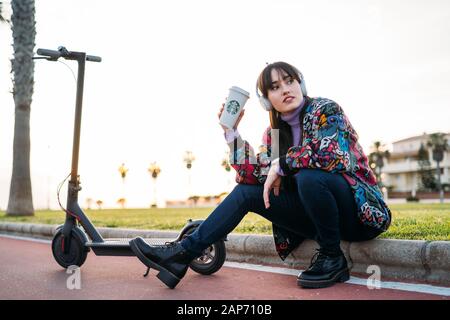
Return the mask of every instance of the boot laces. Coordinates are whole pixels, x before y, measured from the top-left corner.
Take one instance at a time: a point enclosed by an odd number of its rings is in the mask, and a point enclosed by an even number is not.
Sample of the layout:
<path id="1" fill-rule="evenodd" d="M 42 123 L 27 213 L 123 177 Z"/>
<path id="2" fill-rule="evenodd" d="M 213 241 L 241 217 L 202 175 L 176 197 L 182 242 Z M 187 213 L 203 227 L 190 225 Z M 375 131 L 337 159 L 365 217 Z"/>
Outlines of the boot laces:
<path id="1" fill-rule="evenodd" d="M 316 252 L 311 259 L 309 268 L 307 269 L 312 269 L 321 268 L 322 265 L 328 256 L 328 255 L 324 249 L 320 248 L 315 250 L 317 251 Z"/>
<path id="2" fill-rule="evenodd" d="M 173 241 L 167 241 L 169 242 L 165 242 L 165 244 L 161 247 L 164 249 L 171 251 L 173 251 L 176 247 L 178 243 L 179 242 Z"/>

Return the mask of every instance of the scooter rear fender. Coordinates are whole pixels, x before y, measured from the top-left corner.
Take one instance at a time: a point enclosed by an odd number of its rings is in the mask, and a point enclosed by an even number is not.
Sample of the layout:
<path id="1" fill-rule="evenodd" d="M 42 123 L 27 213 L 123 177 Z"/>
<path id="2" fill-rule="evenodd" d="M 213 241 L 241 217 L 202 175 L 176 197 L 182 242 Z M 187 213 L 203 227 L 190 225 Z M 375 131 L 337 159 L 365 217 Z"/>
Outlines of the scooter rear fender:
<path id="1" fill-rule="evenodd" d="M 187 233 L 190 229 L 198 227 L 204 220 L 195 220 L 189 219 L 187 222 L 187 223 L 180 232 L 180 233 L 177 238 L 176 241 L 180 241 L 182 239 L 183 235 Z M 226 241 L 228 240 L 227 237 L 227 235 L 226 235 L 220 240 Z"/>

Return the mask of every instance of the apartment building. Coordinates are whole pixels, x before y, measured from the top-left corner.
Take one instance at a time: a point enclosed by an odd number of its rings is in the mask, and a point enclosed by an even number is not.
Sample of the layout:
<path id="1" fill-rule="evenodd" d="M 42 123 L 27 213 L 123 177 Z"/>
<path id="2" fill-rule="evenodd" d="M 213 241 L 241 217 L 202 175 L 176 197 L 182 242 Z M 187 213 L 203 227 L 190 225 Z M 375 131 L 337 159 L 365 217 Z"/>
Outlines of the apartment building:
<path id="1" fill-rule="evenodd" d="M 390 186 L 392 191 L 401 192 L 409 192 L 414 195 L 419 186 L 420 177 L 419 172 L 420 168 L 418 162 L 418 152 L 422 143 L 426 146 L 428 140 L 430 135 L 425 133 L 422 135 L 408 138 L 393 142 L 392 145 L 391 154 L 389 159 L 385 161 L 385 166 L 383 167 L 382 174 L 384 185 Z M 440 162 L 441 174 L 441 182 L 448 184 L 450 183 L 450 151 L 446 151 L 442 162 Z M 432 153 L 430 149 L 429 156 L 429 160 L 432 168 L 436 171 L 436 163 L 432 158 Z M 450 133 L 446 133 L 447 142 L 450 143 Z"/>

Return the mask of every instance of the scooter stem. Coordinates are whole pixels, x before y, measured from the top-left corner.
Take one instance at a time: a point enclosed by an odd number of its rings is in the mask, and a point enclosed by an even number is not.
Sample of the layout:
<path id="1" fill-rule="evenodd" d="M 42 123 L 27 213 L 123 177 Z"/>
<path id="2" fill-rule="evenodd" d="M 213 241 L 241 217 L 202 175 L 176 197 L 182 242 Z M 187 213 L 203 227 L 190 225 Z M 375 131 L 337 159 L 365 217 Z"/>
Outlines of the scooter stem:
<path id="1" fill-rule="evenodd" d="M 84 82 L 85 66 L 86 58 L 86 53 L 80 52 L 72 52 L 78 63 L 77 91 L 76 92 L 76 105 L 74 125 L 73 145 L 71 175 L 70 184 L 78 189 L 79 188 L 78 171 L 79 152 L 80 142 L 80 133 L 81 127 L 82 107 L 83 94 Z"/>

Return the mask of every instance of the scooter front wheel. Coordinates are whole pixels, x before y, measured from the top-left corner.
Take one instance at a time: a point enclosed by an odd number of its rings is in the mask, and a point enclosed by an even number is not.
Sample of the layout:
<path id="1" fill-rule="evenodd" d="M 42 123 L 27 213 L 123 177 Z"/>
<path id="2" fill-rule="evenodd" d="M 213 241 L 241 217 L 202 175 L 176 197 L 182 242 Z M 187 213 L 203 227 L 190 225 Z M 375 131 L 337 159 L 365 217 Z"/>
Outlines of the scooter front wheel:
<path id="1" fill-rule="evenodd" d="M 194 260 L 190 264 L 190 268 L 194 271 L 200 274 L 207 275 L 213 274 L 219 270 L 223 266 L 226 257 L 225 244 L 223 240 L 220 240 L 204 250 L 203 255 Z"/>
<path id="2" fill-rule="evenodd" d="M 226 250 L 224 240 L 219 240 L 204 250 L 203 255 L 193 260 L 189 265 L 192 270 L 200 274 L 205 275 L 209 275 L 214 273 L 218 271 L 223 265 L 226 259 Z M 182 237 L 185 237 L 194 231 L 197 227 L 193 227 L 186 232 Z"/>
<path id="3" fill-rule="evenodd" d="M 62 229 L 59 229 L 54 236 L 52 242 L 52 251 L 54 258 L 58 264 L 64 268 L 68 268 L 68 267 L 73 265 L 81 267 L 87 258 L 88 250 L 86 250 L 82 237 L 77 233 L 83 231 L 79 230 L 75 230 L 76 226 L 71 232 L 69 241 L 65 238 L 62 232 Z M 70 245 L 66 253 L 64 251 L 64 246 Z"/>

